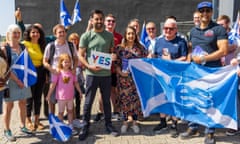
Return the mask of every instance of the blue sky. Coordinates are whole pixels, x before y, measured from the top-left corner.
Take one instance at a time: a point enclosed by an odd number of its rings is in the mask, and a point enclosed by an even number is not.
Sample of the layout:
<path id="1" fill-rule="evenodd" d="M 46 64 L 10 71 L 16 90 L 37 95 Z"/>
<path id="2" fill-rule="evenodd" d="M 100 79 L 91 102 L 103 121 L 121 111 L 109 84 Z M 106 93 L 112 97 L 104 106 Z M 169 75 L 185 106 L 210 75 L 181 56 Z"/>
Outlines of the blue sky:
<path id="1" fill-rule="evenodd" d="M 5 35 L 6 33 L 6 32 L 8 25 L 15 23 L 14 13 L 15 11 L 15 0 L 0 0 L 0 35 Z"/>

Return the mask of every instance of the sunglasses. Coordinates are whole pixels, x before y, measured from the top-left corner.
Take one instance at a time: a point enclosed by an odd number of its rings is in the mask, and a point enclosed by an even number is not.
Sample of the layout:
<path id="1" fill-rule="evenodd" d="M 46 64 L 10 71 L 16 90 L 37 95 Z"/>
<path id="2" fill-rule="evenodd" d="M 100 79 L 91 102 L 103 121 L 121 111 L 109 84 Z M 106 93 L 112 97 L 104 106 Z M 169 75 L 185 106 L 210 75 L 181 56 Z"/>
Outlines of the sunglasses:
<path id="1" fill-rule="evenodd" d="M 175 27 L 164 27 L 163 29 L 167 31 L 168 30 L 172 31 L 176 29 Z"/>
<path id="2" fill-rule="evenodd" d="M 207 12 L 205 13 L 209 13 L 213 10 L 209 9 L 199 9 L 199 12 L 202 13 Z"/>
<path id="3" fill-rule="evenodd" d="M 148 30 L 155 30 L 155 28 L 153 27 L 149 27 L 151 28 L 145 28 Z"/>
<path id="4" fill-rule="evenodd" d="M 115 20 L 107 20 L 105 21 L 115 23 Z"/>

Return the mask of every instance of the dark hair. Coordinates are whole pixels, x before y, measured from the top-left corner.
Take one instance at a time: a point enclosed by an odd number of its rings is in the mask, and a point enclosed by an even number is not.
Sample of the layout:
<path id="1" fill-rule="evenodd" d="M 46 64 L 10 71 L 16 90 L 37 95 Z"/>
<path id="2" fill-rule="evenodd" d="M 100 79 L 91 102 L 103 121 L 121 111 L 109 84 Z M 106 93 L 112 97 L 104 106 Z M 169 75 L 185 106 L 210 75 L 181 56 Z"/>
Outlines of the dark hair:
<path id="1" fill-rule="evenodd" d="M 33 29 L 37 29 L 40 35 L 40 38 L 38 39 L 38 43 L 40 46 L 42 52 L 44 52 L 45 46 L 46 46 L 45 35 L 42 29 L 35 25 L 32 25 L 28 27 L 24 33 L 24 40 L 28 41 L 32 41 L 31 40 L 30 34 Z"/>
<path id="2" fill-rule="evenodd" d="M 170 16 L 166 16 L 166 19 L 175 19 L 173 20 L 177 21 L 177 18 L 175 16 L 171 15 Z"/>
<path id="3" fill-rule="evenodd" d="M 135 37 L 134 43 L 137 47 L 142 48 L 144 47 L 140 44 L 138 36 L 136 32 L 136 29 L 135 28 L 131 26 L 127 26 L 124 33 L 123 38 L 121 45 L 122 47 L 126 47 L 127 41 L 126 37 L 127 31 L 128 29 L 132 29 L 134 31 Z"/>
<path id="4" fill-rule="evenodd" d="M 90 17 L 93 18 L 93 15 L 96 14 L 101 14 L 104 18 L 104 14 L 102 10 L 95 9 L 91 11 Z"/>

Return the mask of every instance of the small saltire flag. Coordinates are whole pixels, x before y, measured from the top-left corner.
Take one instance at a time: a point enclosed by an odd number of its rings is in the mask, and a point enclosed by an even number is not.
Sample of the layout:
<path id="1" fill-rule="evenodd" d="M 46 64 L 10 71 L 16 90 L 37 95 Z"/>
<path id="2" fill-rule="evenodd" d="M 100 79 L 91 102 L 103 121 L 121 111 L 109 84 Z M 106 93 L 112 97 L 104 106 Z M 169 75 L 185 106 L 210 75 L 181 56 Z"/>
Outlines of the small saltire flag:
<path id="1" fill-rule="evenodd" d="M 163 113 L 178 117 L 179 118 L 194 122 L 208 127 L 219 128 L 226 128 L 237 129 L 237 85 L 238 77 L 236 73 L 237 69 L 238 68 L 230 65 L 225 67 L 213 68 L 205 67 L 192 63 L 173 61 L 169 61 L 158 59 L 133 59 L 129 61 L 129 67 L 135 83 L 141 101 L 141 105 L 144 116 L 148 116 L 153 113 Z"/>
<path id="2" fill-rule="evenodd" d="M 230 32 L 228 38 L 230 44 L 234 44 L 234 42 L 240 43 L 240 33 L 239 32 L 240 28 L 239 21 L 240 20 L 239 11 L 235 22 L 233 27 Z"/>
<path id="3" fill-rule="evenodd" d="M 64 142 L 68 141 L 71 137 L 72 133 L 72 129 L 67 125 L 60 121 L 58 117 L 51 113 L 49 115 L 50 134 L 52 135 L 52 137 L 59 141 Z"/>
<path id="4" fill-rule="evenodd" d="M 69 14 L 64 2 L 64 0 L 61 0 L 60 5 L 60 18 L 61 24 L 65 27 L 71 26 L 72 22 L 71 24 L 71 16 Z"/>
<path id="5" fill-rule="evenodd" d="M 82 20 L 80 10 L 80 5 L 79 0 L 76 0 L 75 6 L 74 7 L 73 14 L 72 25 L 76 23 L 81 21 Z"/>
<path id="6" fill-rule="evenodd" d="M 146 25 L 144 21 L 142 28 L 140 39 L 141 44 L 142 44 L 147 50 L 150 44 L 150 40 L 148 39 L 148 35 L 146 31 Z"/>
<path id="7" fill-rule="evenodd" d="M 20 80 L 24 83 L 25 87 L 28 87 L 34 85 L 37 81 L 37 74 L 36 70 L 28 53 L 26 49 L 20 54 L 20 55 L 13 65 L 11 67 L 12 70 Z"/>

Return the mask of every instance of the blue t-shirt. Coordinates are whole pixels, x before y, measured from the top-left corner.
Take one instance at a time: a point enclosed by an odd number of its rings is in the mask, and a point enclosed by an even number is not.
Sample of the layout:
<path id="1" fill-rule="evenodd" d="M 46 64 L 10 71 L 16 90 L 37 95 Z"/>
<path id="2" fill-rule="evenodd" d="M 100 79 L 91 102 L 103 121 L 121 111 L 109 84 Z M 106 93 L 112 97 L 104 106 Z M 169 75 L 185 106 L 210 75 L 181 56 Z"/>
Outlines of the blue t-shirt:
<path id="1" fill-rule="evenodd" d="M 221 26 L 216 23 L 211 21 L 208 26 L 208 27 L 204 29 L 200 29 L 199 25 L 191 29 L 190 34 L 190 40 L 192 44 L 192 46 L 193 52 L 196 47 L 201 47 L 202 49 L 203 50 L 209 54 L 210 54 L 218 50 L 217 43 L 218 40 L 227 39 L 228 39 L 228 36 L 226 30 Z M 218 59 L 218 60 L 206 62 L 205 66 L 213 67 L 217 67 L 222 65 L 220 59 Z"/>
<path id="2" fill-rule="evenodd" d="M 176 59 L 182 56 L 187 56 L 187 54 L 188 50 L 186 41 L 182 38 L 178 36 L 176 36 L 175 39 L 168 41 L 164 38 L 166 37 L 159 37 L 156 41 L 153 51 L 154 55 L 156 55 L 156 57 L 161 57 L 163 54 L 163 48 L 167 48 L 168 50 L 169 55 L 170 53 L 171 59 Z"/>

